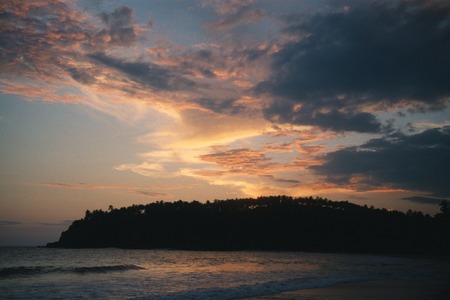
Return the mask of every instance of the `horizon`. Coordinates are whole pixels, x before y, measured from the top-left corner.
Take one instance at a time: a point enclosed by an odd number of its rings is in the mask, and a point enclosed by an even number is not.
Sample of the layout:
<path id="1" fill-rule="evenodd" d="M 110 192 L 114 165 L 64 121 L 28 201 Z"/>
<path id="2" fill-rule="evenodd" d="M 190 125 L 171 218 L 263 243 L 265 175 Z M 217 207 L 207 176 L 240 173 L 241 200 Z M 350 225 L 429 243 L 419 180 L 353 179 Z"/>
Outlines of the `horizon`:
<path id="1" fill-rule="evenodd" d="M 439 202 L 450 199 L 450 42 L 450 3 L 446 1 L 323 0 L 317 1 L 234 0 L 102 1 L 24 1 L 7 0 L 0 3 L 0 177 L 0 246 L 38 246 L 53 241 L 87 210 L 103 209 L 164 201 L 201 201 L 279 195 L 298 197 L 318 197 L 405 212 L 410 209 L 432 215 L 439 213 Z"/>

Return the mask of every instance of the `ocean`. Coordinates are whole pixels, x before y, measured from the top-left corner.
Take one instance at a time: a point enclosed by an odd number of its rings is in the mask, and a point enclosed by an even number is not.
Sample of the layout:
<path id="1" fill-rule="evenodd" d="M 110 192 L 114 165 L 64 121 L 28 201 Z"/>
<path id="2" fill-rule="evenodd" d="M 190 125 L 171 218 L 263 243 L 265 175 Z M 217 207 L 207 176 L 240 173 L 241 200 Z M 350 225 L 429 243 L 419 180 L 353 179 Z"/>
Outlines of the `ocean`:
<path id="1" fill-rule="evenodd" d="M 128 250 L 112 248 L 104 249 L 56 249 L 17 247 L 2 247 L 0 251 L 0 299 L 234 299 L 274 294 L 281 292 L 316 287 L 324 287 L 336 284 L 378 279 L 397 279 L 424 278 L 428 279 L 450 273 L 450 262 L 427 258 L 414 258 L 383 256 L 343 254 L 325 254 L 294 252 L 266 252 L 250 251 L 228 252 L 209 252 L 162 250 Z"/>

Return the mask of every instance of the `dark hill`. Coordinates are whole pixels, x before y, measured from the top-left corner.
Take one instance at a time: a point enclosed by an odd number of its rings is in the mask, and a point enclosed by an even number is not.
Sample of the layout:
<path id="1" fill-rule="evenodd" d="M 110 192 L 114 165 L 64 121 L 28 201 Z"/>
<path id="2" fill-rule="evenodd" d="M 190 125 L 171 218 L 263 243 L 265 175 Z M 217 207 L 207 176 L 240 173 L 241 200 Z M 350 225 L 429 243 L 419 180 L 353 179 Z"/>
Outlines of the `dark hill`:
<path id="1" fill-rule="evenodd" d="M 88 211 L 83 219 L 74 221 L 67 231 L 63 232 L 58 242 L 48 244 L 47 247 L 87 248 L 108 247 L 133 248 L 162 248 L 196 250 L 296 250 L 302 251 L 419 254 L 450 254 L 450 223 L 448 203 L 442 204 L 442 212 L 433 217 L 417 212 L 405 213 L 365 207 L 346 202 L 336 202 L 321 198 L 295 198 L 284 196 L 276 196 L 253 199 L 219 200 L 205 203 L 194 202 L 158 202 L 145 205 L 134 205 L 126 208 Z"/>

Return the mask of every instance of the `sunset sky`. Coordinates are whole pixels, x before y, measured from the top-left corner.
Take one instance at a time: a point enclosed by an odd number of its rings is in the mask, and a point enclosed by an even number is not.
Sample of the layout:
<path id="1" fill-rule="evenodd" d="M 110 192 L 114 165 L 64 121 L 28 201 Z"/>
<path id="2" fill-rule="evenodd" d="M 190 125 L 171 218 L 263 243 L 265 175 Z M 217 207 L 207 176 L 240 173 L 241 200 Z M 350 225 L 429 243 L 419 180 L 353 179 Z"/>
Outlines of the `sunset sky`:
<path id="1" fill-rule="evenodd" d="M 0 245 L 38 245 L 57 240 L 60 233 L 87 210 L 147 203 L 162 200 L 208 200 L 267 195 L 318 196 L 404 211 L 411 209 L 436 214 L 440 200 L 450 198 L 450 1 L 240 0 L 68 1 L 20 1 L 2 0 L 0 8 Z"/>

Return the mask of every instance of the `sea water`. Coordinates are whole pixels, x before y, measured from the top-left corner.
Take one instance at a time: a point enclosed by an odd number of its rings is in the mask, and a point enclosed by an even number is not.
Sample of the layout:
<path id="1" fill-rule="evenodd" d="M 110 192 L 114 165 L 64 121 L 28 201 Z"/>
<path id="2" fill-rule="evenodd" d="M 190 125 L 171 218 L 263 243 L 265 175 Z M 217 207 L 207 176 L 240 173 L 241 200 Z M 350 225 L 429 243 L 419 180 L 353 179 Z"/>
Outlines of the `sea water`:
<path id="1" fill-rule="evenodd" d="M 230 252 L 210 252 L 158 250 L 90 249 L 5 248 L 0 248 L 0 298 L 7 299 L 233 299 L 274 294 L 280 292 L 307 288 L 328 286 L 339 283 L 353 282 L 376 279 L 429 278 L 448 271 L 449 263 L 430 259 L 364 255 L 303 253 L 299 252 L 264 252 L 252 251 Z"/>

